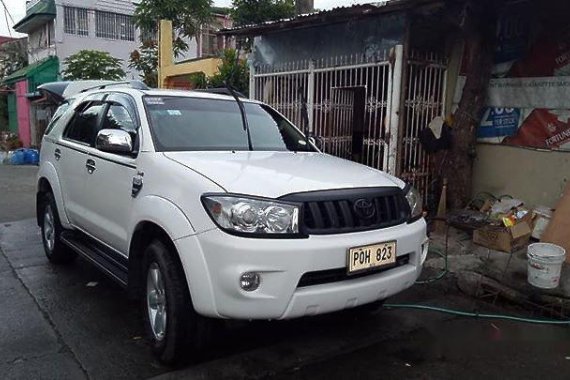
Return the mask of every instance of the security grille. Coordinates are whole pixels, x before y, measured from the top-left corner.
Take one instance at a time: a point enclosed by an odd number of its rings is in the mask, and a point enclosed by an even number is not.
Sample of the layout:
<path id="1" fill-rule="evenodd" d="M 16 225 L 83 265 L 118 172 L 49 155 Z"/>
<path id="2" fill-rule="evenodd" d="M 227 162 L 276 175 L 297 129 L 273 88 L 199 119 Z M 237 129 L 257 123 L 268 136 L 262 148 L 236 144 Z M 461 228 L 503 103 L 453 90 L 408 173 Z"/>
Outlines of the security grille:
<path id="1" fill-rule="evenodd" d="M 68 34 L 74 34 L 83 36 L 87 36 L 89 33 L 88 10 L 84 8 L 81 8 L 64 6 L 64 32 Z"/>
<path id="2" fill-rule="evenodd" d="M 400 177 L 414 185 L 424 196 L 429 193 L 434 174 L 429 155 L 421 146 L 419 138 L 420 134 L 436 116 L 445 116 L 445 99 L 447 68 L 445 60 L 436 54 L 427 52 L 412 51 L 407 62 L 407 85 L 404 91 L 404 127 L 402 132 L 400 156 Z"/>
<path id="3" fill-rule="evenodd" d="M 267 65 L 251 68 L 250 96 L 269 104 L 283 114 L 296 125 L 301 126 L 301 100 L 299 89 L 305 94 L 309 113 L 309 130 L 323 142 L 323 151 L 341 157 L 357 161 L 379 169 L 388 170 L 388 129 L 390 121 L 389 113 L 391 101 L 392 66 L 389 61 L 387 51 L 382 53 L 368 57 L 353 55 L 333 57 L 316 61 L 303 61 L 274 65 Z M 355 110 L 361 111 L 364 115 L 358 124 L 360 130 L 358 142 L 354 139 L 355 133 Z M 356 96 L 362 96 L 359 104 L 360 108 L 356 108 Z M 353 151 L 355 145 L 360 154 L 356 155 Z"/>
<path id="4" fill-rule="evenodd" d="M 102 38 L 113 39 L 117 39 L 131 41 L 135 41 L 135 26 L 131 16 L 127 15 L 103 11 L 95 11 L 96 25 L 96 36 Z"/>

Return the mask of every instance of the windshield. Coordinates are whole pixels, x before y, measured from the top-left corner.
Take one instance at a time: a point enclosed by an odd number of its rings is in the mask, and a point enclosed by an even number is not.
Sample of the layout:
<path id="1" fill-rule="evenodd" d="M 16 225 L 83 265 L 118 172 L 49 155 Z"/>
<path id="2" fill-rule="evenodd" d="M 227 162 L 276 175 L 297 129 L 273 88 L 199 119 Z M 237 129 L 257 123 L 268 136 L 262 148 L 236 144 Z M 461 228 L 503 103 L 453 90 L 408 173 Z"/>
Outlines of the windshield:
<path id="1" fill-rule="evenodd" d="M 244 129 L 238 104 L 233 100 L 223 100 L 170 96 L 159 97 L 153 96 L 148 96 L 144 98 L 148 117 L 157 151 L 235 150 L 249 150 L 246 131 Z M 244 102 L 245 109 L 250 131 L 253 150 L 264 151 L 314 151 L 313 147 L 308 148 L 303 134 L 284 118 L 268 106 L 248 102 Z"/>

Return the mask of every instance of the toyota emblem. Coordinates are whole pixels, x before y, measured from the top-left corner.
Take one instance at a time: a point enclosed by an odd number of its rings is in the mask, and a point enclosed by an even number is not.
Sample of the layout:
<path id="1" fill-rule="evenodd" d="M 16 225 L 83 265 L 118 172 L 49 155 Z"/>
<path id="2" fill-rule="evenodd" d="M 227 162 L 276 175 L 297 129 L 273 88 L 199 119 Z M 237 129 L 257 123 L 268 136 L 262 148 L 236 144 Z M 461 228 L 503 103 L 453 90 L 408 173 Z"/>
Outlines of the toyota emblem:
<path id="1" fill-rule="evenodd" d="M 356 200 L 353 204 L 354 211 L 359 218 L 364 219 L 369 219 L 373 218 L 376 214 L 376 208 L 373 202 L 368 199 L 362 198 Z"/>

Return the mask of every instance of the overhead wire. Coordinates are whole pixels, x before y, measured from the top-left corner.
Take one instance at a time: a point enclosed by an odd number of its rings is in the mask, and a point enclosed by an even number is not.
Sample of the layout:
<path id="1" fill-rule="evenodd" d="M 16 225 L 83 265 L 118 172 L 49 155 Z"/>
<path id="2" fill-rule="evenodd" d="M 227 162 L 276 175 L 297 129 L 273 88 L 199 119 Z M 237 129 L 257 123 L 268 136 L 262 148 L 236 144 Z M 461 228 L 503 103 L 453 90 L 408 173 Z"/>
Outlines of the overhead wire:
<path id="1" fill-rule="evenodd" d="M 12 25 L 15 24 L 14 20 L 9 10 L 4 1 L 5 0 L 0 0 L 0 2 L 2 5 L 4 9 L 4 16 L 6 23 L 9 35 L 11 38 L 13 37 L 11 27 L 7 17 L 9 17 L 12 23 Z"/>

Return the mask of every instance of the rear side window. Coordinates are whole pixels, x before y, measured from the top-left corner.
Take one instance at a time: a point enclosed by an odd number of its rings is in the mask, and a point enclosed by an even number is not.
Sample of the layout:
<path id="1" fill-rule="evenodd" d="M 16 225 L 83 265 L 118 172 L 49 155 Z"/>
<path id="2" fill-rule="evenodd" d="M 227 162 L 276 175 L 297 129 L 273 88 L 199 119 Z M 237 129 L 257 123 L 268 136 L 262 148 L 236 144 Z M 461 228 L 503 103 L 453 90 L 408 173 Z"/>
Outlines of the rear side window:
<path id="1" fill-rule="evenodd" d="M 64 138 L 91 145 L 93 145 L 98 129 L 99 116 L 105 105 L 99 103 L 95 103 L 88 106 L 84 110 L 77 112 L 67 127 L 64 133 Z"/>
<path id="2" fill-rule="evenodd" d="M 71 116 L 72 112 L 65 112 L 70 110 L 70 103 L 64 103 L 58 107 L 52 118 L 45 131 L 45 135 L 49 135 L 56 125 L 69 120 L 70 115 Z"/>

